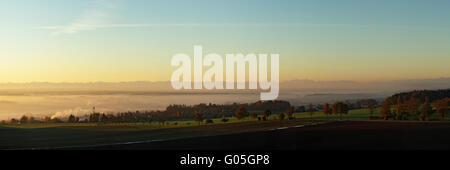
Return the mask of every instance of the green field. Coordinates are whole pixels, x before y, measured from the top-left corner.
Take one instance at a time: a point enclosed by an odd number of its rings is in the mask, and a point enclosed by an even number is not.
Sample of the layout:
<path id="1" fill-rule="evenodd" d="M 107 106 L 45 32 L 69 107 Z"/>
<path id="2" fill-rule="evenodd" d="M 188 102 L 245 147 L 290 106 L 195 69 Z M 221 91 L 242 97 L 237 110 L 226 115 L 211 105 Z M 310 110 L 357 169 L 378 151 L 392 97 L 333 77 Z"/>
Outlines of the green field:
<path id="1" fill-rule="evenodd" d="M 105 124 L 93 123 L 46 123 L 24 124 L 19 125 L 17 124 L 5 124 L 0 126 L 14 128 L 32 128 L 30 129 L 39 128 L 66 127 L 102 127 L 106 128 L 117 127 L 128 129 L 143 130 L 153 129 L 172 128 L 185 127 L 198 126 L 199 122 L 192 120 L 187 121 L 167 121 L 165 125 L 161 126 L 158 122 L 144 123 L 109 123 Z M 361 120 L 367 120 L 369 116 L 369 109 L 359 109 L 357 110 L 352 110 L 346 115 L 342 115 L 342 119 Z M 315 119 L 327 119 L 334 120 L 339 119 L 339 115 L 330 115 L 326 117 L 322 112 L 316 112 L 311 116 Z M 257 121 L 257 119 L 253 119 L 249 117 L 239 120 L 234 117 L 226 117 L 230 120 L 225 123 L 237 123 L 242 122 Z M 309 119 L 311 114 L 307 113 L 294 113 L 294 117 L 300 119 Z M 212 119 L 215 124 L 223 124 L 222 118 L 215 118 L 217 119 Z M 269 118 L 269 120 L 278 120 L 278 116 L 276 114 L 272 114 Z M 380 116 L 376 108 L 374 116 Z M 206 125 L 204 122 L 199 125 Z"/>
<path id="2" fill-rule="evenodd" d="M 292 125 L 307 124 L 311 122 L 309 113 L 294 113 L 296 120 L 286 120 L 280 121 L 275 113 L 269 117 L 269 121 L 261 122 L 249 117 L 239 120 L 230 117 L 227 123 L 222 122 L 221 118 L 213 119 L 214 123 L 212 124 L 199 123 L 194 121 L 167 121 L 168 125 L 160 126 L 158 122 L 146 123 L 110 123 L 106 124 L 90 123 L 48 123 L 26 124 L 16 125 L 18 124 L 8 124 L 0 125 L 0 149 L 21 149 L 44 148 L 75 146 L 81 146 L 105 144 L 124 142 L 144 141 L 166 139 L 174 139 L 203 136 L 217 135 L 235 133 L 258 130 L 268 130 L 266 129 Z M 342 119 L 347 120 L 368 120 L 369 116 L 369 109 L 360 109 L 358 110 L 351 110 L 347 115 L 342 115 Z M 314 122 L 321 121 L 330 121 L 339 119 L 339 115 L 334 115 L 326 116 L 320 112 L 315 112 L 312 116 Z M 380 116 L 377 108 L 372 116 Z M 437 114 L 433 114 L 431 119 L 437 118 Z"/>

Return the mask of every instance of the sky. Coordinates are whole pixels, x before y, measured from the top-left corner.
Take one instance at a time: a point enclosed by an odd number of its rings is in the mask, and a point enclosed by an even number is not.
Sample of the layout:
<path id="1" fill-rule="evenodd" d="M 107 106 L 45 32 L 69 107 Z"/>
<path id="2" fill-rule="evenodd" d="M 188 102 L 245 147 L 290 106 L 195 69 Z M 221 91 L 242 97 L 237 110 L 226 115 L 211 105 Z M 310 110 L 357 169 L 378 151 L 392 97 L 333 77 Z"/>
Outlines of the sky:
<path id="1" fill-rule="evenodd" d="M 223 55 L 230 53 L 280 53 L 280 80 L 308 79 L 323 81 L 349 80 L 360 81 L 419 79 L 450 77 L 450 1 L 446 0 L 273 0 L 81 0 L 1 0 L 0 5 L 0 82 L 84 82 L 169 81 L 175 68 L 170 65 L 171 57 L 178 52 L 193 55 L 193 45 L 202 45 L 205 53 L 217 53 Z"/>

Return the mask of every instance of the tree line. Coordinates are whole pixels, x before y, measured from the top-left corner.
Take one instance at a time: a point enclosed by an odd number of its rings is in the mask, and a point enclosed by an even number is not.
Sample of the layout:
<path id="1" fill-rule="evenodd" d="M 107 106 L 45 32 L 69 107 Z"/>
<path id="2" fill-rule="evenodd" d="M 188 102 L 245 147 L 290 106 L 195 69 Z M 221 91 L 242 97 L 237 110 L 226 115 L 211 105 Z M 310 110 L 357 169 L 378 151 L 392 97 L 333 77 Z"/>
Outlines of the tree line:
<path id="1" fill-rule="evenodd" d="M 410 118 L 414 120 L 425 121 L 429 121 L 432 114 L 437 113 L 440 120 L 444 120 L 449 111 L 450 98 L 437 99 L 433 101 L 428 96 L 424 96 L 425 100 L 422 103 L 421 99 L 413 95 L 408 98 L 405 96 L 397 96 L 397 99 L 395 103 L 391 102 L 393 98 L 389 98 L 384 101 L 383 102 L 380 109 L 380 113 L 385 120 L 391 119 L 398 120 L 407 120 Z"/>
<path id="2" fill-rule="evenodd" d="M 189 106 L 185 105 L 171 105 L 167 107 L 165 111 L 135 111 L 121 112 L 114 114 L 110 113 L 108 114 L 95 112 L 95 107 L 91 114 L 79 117 L 72 115 L 64 119 L 53 117 L 36 118 L 32 116 L 23 116 L 18 119 L 13 118 L 8 122 L 13 123 L 60 123 L 64 122 L 75 123 L 84 122 L 107 123 L 126 123 L 124 122 L 147 123 L 157 122 L 161 125 L 165 125 L 167 121 L 194 120 L 199 123 L 213 123 L 211 119 L 218 118 L 222 118 L 221 121 L 228 122 L 228 117 L 235 117 L 239 119 L 249 118 L 261 121 L 267 121 L 272 113 L 276 113 L 276 117 L 280 120 L 289 119 L 294 119 L 293 112 L 301 112 L 309 114 L 311 121 L 315 112 L 322 110 L 327 119 L 329 115 L 338 115 L 341 120 L 342 116 L 348 114 L 349 110 L 361 108 L 368 108 L 370 115 L 369 119 L 373 119 L 374 110 L 379 106 L 377 101 L 373 99 L 360 99 L 355 102 L 345 101 L 340 101 L 330 104 L 316 105 L 310 104 L 306 106 L 294 107 L 287 101 L 259 101 L 254 103 L 244 104 L 239 104 L 235 103 L 226 105 L 208 104 L 201 104 Z M 406 120 L 410 119 L 424 121 L 430 120 L 430 116 L 437 112 L 439 119 L 444 120 L 449 111 L 450 98 L 450 90 L 428 90 L 407 92 L 392 95 L 381 102 L 380 111 L 381 116 L 385 120 L 391 119 L 396 120 Z"/>
<path id="3" fill-rule="evenodd" d="M 256 113 L 265 110 L 264 113 L 275 112 L 284 112 L 287 108 L 291 108 L 290 102 L 284 101 L 259 101 L 254 103 L 240 104 L 236 103 L 225 105 L 211 104 L 200 104 L 191 106 L 183 105 L 170 105 L 163 111 L 133 111 L 114 113 L 100 113 L 95 111 L 95 106 L 91 114 L 80 116 L 71 115 L 66 118 L 51 117 L 47 116 L 43 118 L 37 118 L 25 115 L 18 119 L 14 118 L 8 121 L 13 124 L 32 123 L 63 123 L 61 122 L 76 123 L 90 122 L 97 123 L 124 123 L 129 122 L 146 123 L 157 122 L 163 126 L 168 121 L 193 120 L 200 121 L 206 120 L 210 123 L 212 118 L 223 118 L 224 123 L 227 121 L 225 117 L 230 117 L 234 116 L 239 119 L 247 117 L 257 118 Z"/>

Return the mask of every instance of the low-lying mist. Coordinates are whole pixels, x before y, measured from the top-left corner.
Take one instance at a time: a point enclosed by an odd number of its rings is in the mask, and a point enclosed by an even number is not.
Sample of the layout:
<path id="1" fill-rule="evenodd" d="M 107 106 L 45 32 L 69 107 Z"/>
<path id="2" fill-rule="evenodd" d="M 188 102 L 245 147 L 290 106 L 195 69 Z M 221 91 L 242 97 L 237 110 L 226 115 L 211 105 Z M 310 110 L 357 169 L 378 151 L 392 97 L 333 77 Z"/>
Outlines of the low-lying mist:
<path id="1" fill-rule="evenodd" d="M 178 91 L 172 90 L 169 82 L 136 82 L 114 83 L 98 83 L 6 83 L 0 84 L 0 120 L 18 118 L 23 115 L 38 117 L 51 116 L 61 118 L 67 117 L 71 114 L 78 116 L 82 116 L 92 112 L 94 106 L 97 112 L 112 113 L 140 110 L 138 111 L 164 110 L 168 106 L 172 104 L 180 104 L 193 105 L 201 103 L 227 104 L 236 103 L 251 103 L 259 100 L 259 92 L 250 90 L 240 91 L 226 91 L 228 90 L 216 91 L 201 90 L 193 91 Z M 406 91 L 417 89 L 444 89 L 450 87 L 450 79 L 441 79 L 413 80 L 402 81 L 362 83 L 348 81 L 330 82 L 324 82 L 308 80 L 297 80 L 280 83 L 280 94 L 278 99 L 288 101 L 293 105 L 303 105 L 348 100 L 355 100 L 365 98 L 369 98 L 382 99 L 397 92 Z"/>

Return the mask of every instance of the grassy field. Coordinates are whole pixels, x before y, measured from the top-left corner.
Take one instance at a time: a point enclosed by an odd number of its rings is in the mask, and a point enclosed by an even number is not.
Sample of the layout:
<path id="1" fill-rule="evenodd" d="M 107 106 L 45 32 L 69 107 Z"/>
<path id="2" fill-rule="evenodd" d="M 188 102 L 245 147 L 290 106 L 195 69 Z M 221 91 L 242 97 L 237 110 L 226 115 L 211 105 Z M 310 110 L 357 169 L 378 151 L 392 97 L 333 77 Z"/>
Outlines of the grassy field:
<path id="1" fill-rule="evenodd" d="M 150 123 L 110 123 L 106 124 L 90 123 L 51 123 L 29 124 L 8 124 L 0 125 L 0 149 L 17 149 L 48 148 L 72 146 L 85 146 L 129 142 L 168 139 L 178 139 L 194 137 L 218 135 L 251 131 L 266 130 L 272 128 L 297 125 L 320 121 L 330 121 L 339 119 L 339 115 L 331 115 L 327 117 L 322 112 L 317 112 L 312 115 L 313 120 L 310 120 L 310 113 L 294 113 L 295 120 L 286 120 L 280 121 L 275 113 L 270 116 L 269 121 L 263 122 L 258 122 L 257 119 L 247 118 L 239 120 L 235 118 L 227 118 L 230 120 L 225 123 L 221 121 L 221 118 L 213 119 L 214 123 L 212 124 L 199 123 L 194 121 L 167 121 L 168 125 L 161 126 L 156 122 Z M 342 120 L 368 120 L 369 116 L 369 109 L 361 109 L 357 110 L 352 110 L 346 115 L 342 115 Z M 378 108 L 372 116 L 380 116 Z M 430 118 L 434 119 L 438 115 L 434 115 Z"/>
<path id="2" fill-rule="evenodd" d="M 348 114 L 344 115 L 342 115 L 342 119 L 345 120 L 368 120 L 371 115 L 369 109 L 356 109 L 354 110 L 350 110 Z M 313 119 L 336 120 L 340 119 L 340 115 L 332 115 L 326 116 L 321 112 L 317 112 L 313 113 Z M 308 113 L 296 113 L 295 116 L 297 118 L 301 118 L 306 119 L 310 118 L 310 114 Z M 381 118 L 380 109 L 376 107 L 372 116 Z M 430 120 L 439 120 L 439 116 L 435 113 L 431 115 L 430 116 Z M 408 120 L 412 120 L 417 116 L 407 116 Z M 446 116 L 445 120 L 450 120 L 450 118 Z"/>
<path id="3" fill-rule="evenodd" d="M 47 123 L 25 124 L 20 125 L 16 124 L 5 124 L 0 126 L 12 128 L 20 128 L 29 129 L 42 128 L 65 127 L 77 127 L 81 128 L 86 127 L 104 127 L 101 129 L 113 129 L 110 127 L 117 127 L 124 128 L 130 130 L 134 129 L 137 130 L 160 129 L 165 128 L 169 128 L 188 127 L 197 126 L 200 124 L 193 120 L 187 121 L 167 121 L 165 126 L 160 126 L 158 122 L 146 123 L 109 123 L 105 124 L 93 123 Z M 342 115 L 342 119 L 361 120 L 367 120 L 369 116 L 369 109 L 359 109 L 357 110 L 352 110 L 346 115 Z M 334 120 L 339 119 L 339 115 L 330 115 L 326 117 L 322 112 L 315 112 L 312 116 L 313 120 L 314 119 Z M 253 119 L 249 117 L 239 120 L 234 117 L 227 117 L 228 121 L 227 123 L 231 123 L 250 122 L 257 121 L 257 119 Z M 310 119 L 310 113 L 294 113 L 294 117 L 298 119 Z M 221 122 L 222 118 L 212 119 L 215 124 L 223 124 L 226 122 Z M 276 114 L 272 114 L 269 118 L 269 120 L 278 120 L 278 116 Z M 378 110 L 376 110 L 373 116 L 379 116 Z M 202 123 L 200 125 L 207 125 L 209 124 Z"/>

